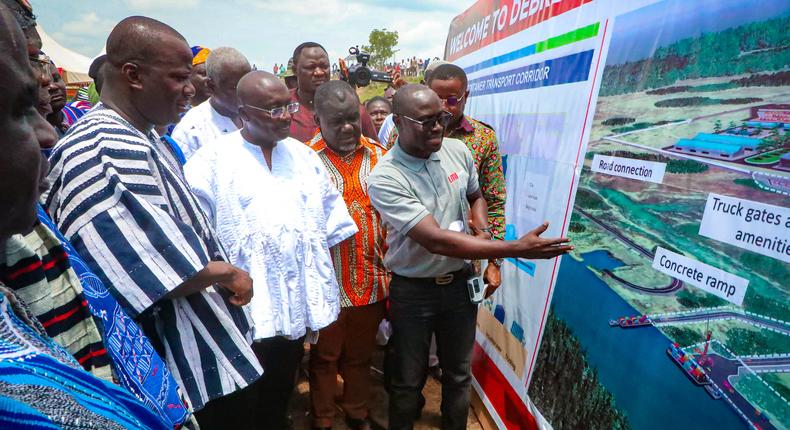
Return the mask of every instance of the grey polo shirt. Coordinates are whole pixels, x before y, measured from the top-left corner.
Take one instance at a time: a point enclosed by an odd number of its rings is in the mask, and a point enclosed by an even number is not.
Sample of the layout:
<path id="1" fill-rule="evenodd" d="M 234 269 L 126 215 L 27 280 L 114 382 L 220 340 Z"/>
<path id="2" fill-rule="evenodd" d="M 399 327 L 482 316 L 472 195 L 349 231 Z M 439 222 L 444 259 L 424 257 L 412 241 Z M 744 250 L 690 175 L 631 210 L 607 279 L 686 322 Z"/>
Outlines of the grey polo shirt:
<path id="1" fill-rule="evenodd" d="M 385 256 L 385 266 L 395 273 L 406 277 L 436 277 L 462 268 L 465 260 L 433 254 L 406 235 L 425 216 L 432 215 L 442 229 L 465 230 L 469 216 L 469 205 L 466 196 L 479 191 L 478 178 L 472 155 L 464 143 L 457 139 L 445 138 L 441 148 L 427 159 L 418 158 L 405 153 L 397 143 L 377 164 L 368 179 L 368 190 L 371 203 L 380 214 L 387 229 L 388 250 Z"/>

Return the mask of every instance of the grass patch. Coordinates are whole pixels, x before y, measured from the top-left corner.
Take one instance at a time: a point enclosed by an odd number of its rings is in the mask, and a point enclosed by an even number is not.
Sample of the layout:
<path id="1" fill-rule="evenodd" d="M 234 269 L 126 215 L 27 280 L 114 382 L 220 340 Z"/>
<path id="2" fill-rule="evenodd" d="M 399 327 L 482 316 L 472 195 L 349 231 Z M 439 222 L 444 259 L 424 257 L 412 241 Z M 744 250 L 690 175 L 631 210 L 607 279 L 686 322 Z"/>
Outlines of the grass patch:
<path id="1" fill-rule="evenodd" d="M 777 163 L 784 154 L 790 152 L 790 148 L 782 148 L 776 150 L 752 156 L 745 159 L 746 163 L 761 165 L 765 165 Z"/>
<path id="2" fill-rule="evenodd" d="M 649 122 L 638 122 L 640 123 L 635 123 L 629 126 L 623 127 L 613 128 L 611 132 L 618 133 L 624 133 L 638 130 L 647 128 L 656 124 Z"/>
<path id="3" fill-rule="evenodd" d="M 786 399 L 790 399 L 790 373 L 770 373 L 768 374 L 763 374 L 762 377 L 764 381 L 777 391 L 780 395 Z"/>
<path id="4" fill-rule="evenodd" d="M 711 294 L 700 291 L 701 294 L 696 294 L 687 289 L 681 289 L 675 296 L 678 303 L 687 308 L 701 308 L 716 307 L 726 305 L 728 302 Z"/>
<path id="5" fill-rule="evenodd" d="M 747 400 L 761 410 L 777 428 L 785 429 L 789 428 L 782 423 L 790 423 L 790 405 L 773 391 L 766 386 L 758 376 L 752 374 L 748 374 L 738 378 L 733 385 Z"/>
<path id="6" fill-rule="evenodd" d="M 662 100 L 654 103 L 655 106 L 662 108 L 666 107 L 673 108 L 678 107 L 699 106 L 716 105 L 723 104 L 728 105 L 747 104 L 762 101 L 763 99 L 755 97 L 734 98 L 728 99 L 717 99 L 713 98 L 696 96 L 697 97 L 685 97 Z"/>
<path id="7" fill-rule="evenodd" d="M 733 82 L 726 82 L 720 83 L 707 84 L 691 87 L 689 88 L 688 92 L 704 92 L 719 91 L 736 88 L 740 86 Z"/>
<path id="8" fill-rule="evenodd" d="M 376 96 L 384 96 L 384 92 L 389 85 L 385 83 L 374 82 L 367 86 L 357 89 L 357 93 L 359 97 L 361 102 L 364 103 L 368 100 Z M 414 77 L 405 77 L 404 79 L 409 83 L 419 83 L 423 79 L 422 75 Z"/>
<path id="9" fill-rule="evenodd" d="M 727 332 L 727 340 L 726 345 L 731 351 L 737 355 L 755 355 L 783 353 L 790 351 L 790 337 L 785 335 L 764 329 L 754 330 L 742 328 L 733 328 Z"/>
<path id="10" fill-rule="evenodd" d="M 684 327 L 666 326 L 658 328 L 673 341 L 677 343 L 682 347 L 684 347 L 695 344 L 705 340 L 697 331 Z"/>
<path id="11" fill-rule="evenodd" d="M 762 191 L 764 192 L 774 194 L 762 188 L 752 179 L 750 178 L 739 178 L 739 179 L 732 180 L 735 184 L 743 186 Z"/>

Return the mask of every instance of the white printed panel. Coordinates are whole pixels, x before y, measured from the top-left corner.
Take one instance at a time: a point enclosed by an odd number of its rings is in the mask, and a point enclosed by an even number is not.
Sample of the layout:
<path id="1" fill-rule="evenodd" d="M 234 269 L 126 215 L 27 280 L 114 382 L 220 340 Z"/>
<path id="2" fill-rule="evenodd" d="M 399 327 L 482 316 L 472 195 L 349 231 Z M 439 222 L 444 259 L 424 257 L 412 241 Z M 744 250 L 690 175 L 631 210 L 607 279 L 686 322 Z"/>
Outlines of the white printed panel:
<path id="1" fill-rule="evenodd" d="M 643 160 L 609 156 L 595 154 L 592 163 L 591 171 L 620 177 L 655 183 L 662 183 L 666 167 L 666 163 L 654 162 Z"/>
<path id="2" fill-rule="evenodd" d="M 704 213 L 698 234 L 773 258 L 790 263 L 790 209 L 772 205 L 711 193 L 708 197 Z"/>
<path id="3" fill-rule="evenodd" d="M 720 269 L 662 248 L 658 246 L 652 267 L 657 270 L 679 280 L 708 292 L 741 307 L 748 285 L 749 281 Z"/>

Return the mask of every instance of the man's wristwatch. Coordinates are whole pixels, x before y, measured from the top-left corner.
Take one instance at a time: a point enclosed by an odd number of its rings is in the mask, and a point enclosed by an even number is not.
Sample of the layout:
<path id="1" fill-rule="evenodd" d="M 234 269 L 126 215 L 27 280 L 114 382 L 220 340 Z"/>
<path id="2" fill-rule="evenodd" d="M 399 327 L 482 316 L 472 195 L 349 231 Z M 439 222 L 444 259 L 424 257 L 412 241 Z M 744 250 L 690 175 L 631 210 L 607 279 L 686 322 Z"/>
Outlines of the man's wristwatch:
<path id="1" fill-rule="evenodd" d="M 495 259 L 489 259 L 489 263 L 494 265 L 498 268 L 501 268 L 502 265 L 504 260 L 503 258 L 497 258 Z"/>

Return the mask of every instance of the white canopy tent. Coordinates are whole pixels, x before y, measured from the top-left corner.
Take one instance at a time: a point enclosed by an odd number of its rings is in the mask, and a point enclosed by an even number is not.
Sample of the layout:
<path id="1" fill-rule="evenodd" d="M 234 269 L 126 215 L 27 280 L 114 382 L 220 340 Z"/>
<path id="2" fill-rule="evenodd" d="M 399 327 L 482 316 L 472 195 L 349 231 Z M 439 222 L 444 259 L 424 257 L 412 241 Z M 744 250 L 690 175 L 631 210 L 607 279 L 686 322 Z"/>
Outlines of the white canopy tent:
<path id="1" fill-rule="evenodd" d="M 42 43 L 42 49 L 45 54 L 50 57 L 57 67 L 61 68 L 63 72 L 63 78 L 68 83 L 80 83 L 93 81 L 88 75 L 88 70 L 93 60 L 88 57 L 80 54 L 66 48 L 61 45 L 44 31 L 40 24 L 36 27 L 41 37 Z"/>

